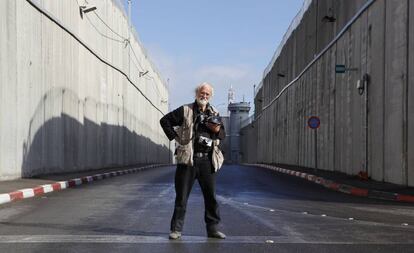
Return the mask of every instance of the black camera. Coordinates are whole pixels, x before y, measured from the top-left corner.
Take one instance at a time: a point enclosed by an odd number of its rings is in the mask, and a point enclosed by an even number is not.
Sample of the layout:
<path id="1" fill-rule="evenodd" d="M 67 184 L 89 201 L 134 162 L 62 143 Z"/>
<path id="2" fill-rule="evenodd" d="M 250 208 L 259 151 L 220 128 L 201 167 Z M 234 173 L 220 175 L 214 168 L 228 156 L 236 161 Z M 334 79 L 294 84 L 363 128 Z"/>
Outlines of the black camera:
<path id="1" fill-rule="evenodd" d="M 214 124 L 220 125 L 222 124 L 221 117 L 219 116 L 211 116 L 207 118 L 207 122 Z"/>
<path id="2" fill-rule="evenodd" d="M 206 147 L 211 147 L 212 145 L 213 140 L 207 137 L 201 136 L 199 136 L 198 139 L 198 143 L 203 146 Z"/>
<path id="3" fill-rule="evenodd" d="M 221 125 L 222 124 L 221 117 L 219 116 L 208 116 L 204 114 L 199 114 L 198 118 L 198 122 L 201 124 L 204 124 L 209 123 Z"/>

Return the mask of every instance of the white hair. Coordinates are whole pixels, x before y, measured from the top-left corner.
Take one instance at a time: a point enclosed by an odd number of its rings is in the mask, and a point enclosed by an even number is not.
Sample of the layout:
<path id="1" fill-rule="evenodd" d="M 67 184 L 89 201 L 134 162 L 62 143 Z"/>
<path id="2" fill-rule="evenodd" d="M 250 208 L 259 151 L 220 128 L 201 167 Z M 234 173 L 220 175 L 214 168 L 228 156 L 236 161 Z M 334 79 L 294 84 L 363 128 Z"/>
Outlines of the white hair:
<path id="1" fill-rule="evenodd" d="M 210 97 L 213 97 L 214 90 L 212 85 L 210 83 L 204 82 L 200 84 L 196 87 L 195 92 L 196 97 L 197 95 L 199 90 L 204 87 L 206 86 L 210 88 L 211 92 Z"/>

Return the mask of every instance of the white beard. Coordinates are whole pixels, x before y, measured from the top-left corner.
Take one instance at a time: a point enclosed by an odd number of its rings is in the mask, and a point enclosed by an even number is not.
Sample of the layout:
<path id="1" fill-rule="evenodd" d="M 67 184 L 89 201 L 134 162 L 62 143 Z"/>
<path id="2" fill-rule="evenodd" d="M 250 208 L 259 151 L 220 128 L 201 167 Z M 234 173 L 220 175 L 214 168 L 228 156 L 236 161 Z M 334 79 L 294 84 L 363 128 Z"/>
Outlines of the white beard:
<path id="1" fill-rule="evenodd" d="M 201 106 L 206 106 L 208 102 L 208 100 L 206 99 L 201 99 L 197 98 L 196 100 L 198 105 Z"/>

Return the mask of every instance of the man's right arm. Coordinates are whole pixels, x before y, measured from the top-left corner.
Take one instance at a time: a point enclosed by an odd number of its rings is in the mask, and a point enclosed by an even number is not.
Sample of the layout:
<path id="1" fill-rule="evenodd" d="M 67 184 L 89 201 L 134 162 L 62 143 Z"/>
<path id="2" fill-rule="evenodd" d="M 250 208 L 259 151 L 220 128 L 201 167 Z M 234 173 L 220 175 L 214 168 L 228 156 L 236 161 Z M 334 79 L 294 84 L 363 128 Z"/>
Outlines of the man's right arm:
<path id="1" fill-rule="evenodd" d="M 174 127 L 183 125 L 182 124 L 184 119 L 184 107 L 182 106 L 170 112 L 164 116 L 160 119 L 160 123 L 166 135 L 170 141 L 177 137 L 177 133 L 175 132 Z"/>

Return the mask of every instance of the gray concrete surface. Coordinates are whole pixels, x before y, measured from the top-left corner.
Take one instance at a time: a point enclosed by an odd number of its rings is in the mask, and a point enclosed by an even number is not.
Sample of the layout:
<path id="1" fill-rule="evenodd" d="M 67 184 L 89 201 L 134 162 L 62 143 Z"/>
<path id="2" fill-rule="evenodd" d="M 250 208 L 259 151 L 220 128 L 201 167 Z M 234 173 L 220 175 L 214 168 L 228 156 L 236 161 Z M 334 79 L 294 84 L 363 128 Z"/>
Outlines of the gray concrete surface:
<path id="1" fill-rule="evenodd" d="M 79 13 L 79 5 L 87 4 L 85 0 L 63 1 L 44 0 L 32 1 L 75 35 L 73 36 L 44 15 L 27 1 L 4 0 L 0 2 L 0 181 L 41 174 L 96 169 L 104 167 L 119 166 L 142 163 L 168 162 L 169 156 L 168 151 L 169 143 L 159 125 L 159 118 L 168 111 L 167 103 L 161 102 L 168 99 L 168 92 L 164 81 L 149 59 L 142 44 L 133 30 L 131 34 L 130 45 L 124 40 L 129 37 L 127 17 L 119 0 L 89 0 L 87 5 L 96 6 L 98 10 L 85 14 L 82 19 Z M 120 71 L 126 74 L 130 79 L 160 111 L 150 104 L 127 79 Z M 141 78 L 139 72 L 150 71 Z M 113 33 L 107 26 L 111 27 L 117 34 Z M 118 71 L 107 64 L 112 64 Z M 87 46 L 81 45 L 81 41 Z"/>
<path id="2" fill-rule="evenodd" d="M 126 176 L 122 176 L 59 192 L 40 198 L 36 198 L 0 207 L 0 250 L 7 252 L 93 252 L 111 251 L 124 252 L 208 252 L 216 251 L 233 252 L 386 252 L 398 250 L 398 252 L 412 252 L 414 241 L 412 223 L 414 225 L 413 206 L 402 204 L 358 198 L 327 190 L 317 185 L 305 183 L 300 179 L 252 167 L 224 166 L 219 173 L 217 197 L 220 203 L 222 222 L 220 228 L 229 237 L 225 240 L 207 239 L 203 220 L 203 203 L 200 189 L 196 184 L 190 197 L 182 240 L 172 242 L 168 240 L 169 221 L 173 210 L 174 194 L 173 182 L 174 167 L 157 168 Z"/>
<path id="3" fill-rule="evenodd" d="M 412 41 L 413 31 L 410 16 L 412 5 L 408 0 L 375 1 L 359 0 L 340 1 L 322 0 L 314 0 L 306 7 L 306 11 L 299 23 L 295 20 L 292 25 L 298 24 L 285 41 L 282 50 L 277 49 L 278 56 L 265 71 L 262 82 L 256 93 L 255 104 L 255 121 L 242 130 L 243 162 L 250 163 L 280 163 L 342 172 L 353 175 L 366 171 L 374 180 L 414 187 L 413 147 L 413 93 L 409 81 L 412 76 Z M 307 128 L 307 119 L 311 116 L 320 116 L 321 124 L 315 139 L 315 132 Z M 368 74 L 370 78 L 367 88 L 361 96 L 357 89 L 357 83 L 362 81 L 364 74 Z M 355 70 L 340 74 L 335 74 L 335 64 L 343 64 Z M 365 4 L 372 2 L 345 30 L 344 28 Z M 337 41 L 333 39 L 343 30 L 344 31 Z M 332 46 L 327 50 L 323 51 L 330 42 Z M 319 58 L 306 68 L 320 53 Z M 327 21 L 327 17 L 333 18 L 332 22 Z M 292 84 L 286 89 L 288 83 Z"/>

